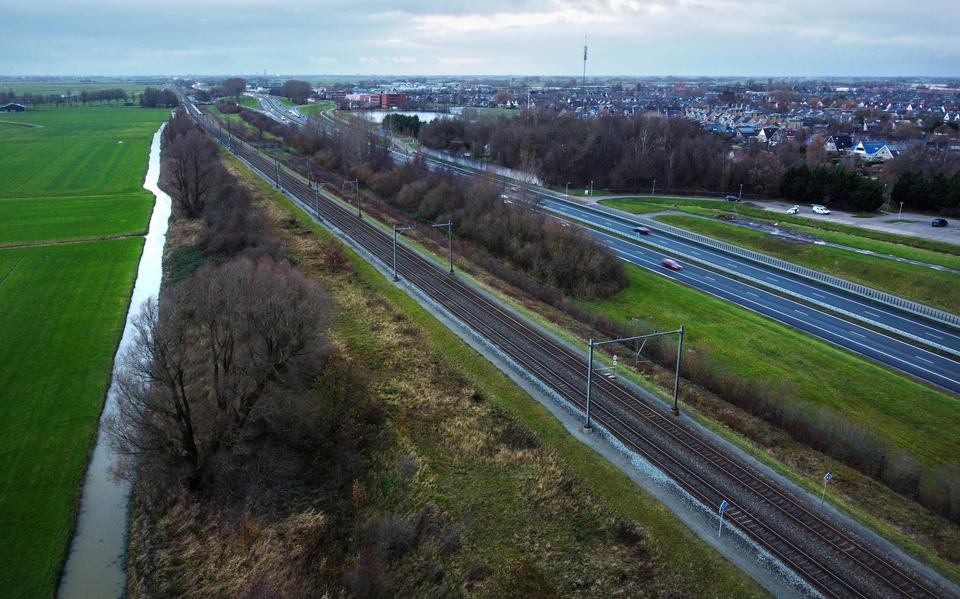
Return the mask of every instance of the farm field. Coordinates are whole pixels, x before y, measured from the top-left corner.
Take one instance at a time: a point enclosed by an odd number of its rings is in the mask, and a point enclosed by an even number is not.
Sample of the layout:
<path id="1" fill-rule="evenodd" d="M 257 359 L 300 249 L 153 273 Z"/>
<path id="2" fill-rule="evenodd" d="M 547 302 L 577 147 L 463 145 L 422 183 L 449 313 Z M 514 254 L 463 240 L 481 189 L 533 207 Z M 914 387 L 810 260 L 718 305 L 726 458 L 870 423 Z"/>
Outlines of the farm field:
<path id="1" fill-rule="evenodd" d="M 51 81 L 0 81 L 0 92 L 13 92 L 17 94 L 65 94 L 77 92 L 120 88 L 128 93 L 140 93 L 146 86 L 145 84 L 135 83 L 127 81 L 115 81 L 106 80 L 90 82 Z"/>
<path id="2" fill-rule="evenodd" d="M 117 345 L 144 239 L 137 237 L 117 240 L 0 250 L 0 382 L 4 398 L 0 405 L 0 524 L 4 539 L 0 546 L 0 586 L 9 597 L 51 597 L 73 522 L 76 496 L 110 376 L 113 354 Z"/>
<path id="3" fill-rule="evenodd" d="M 633 265 L 626 265 L 629 283 L 626 289 L 605 300 L 583 306 L 589 310 L 609 316 L 628 326 L 630 317 L 639 317 L 661 331 L 686 323 L 688 329 L 685 345 L 698 352 L 707 352 L 716 369 L 776 386 L 780 381 L 791 381 L 789 393 L 812 410 L 826 407 L 837 411 L 877 432 L 886 442 L 914 453 L 926 464 L 954 464 L 960 462 L 960 440 L 952 433 L 960 423 L 960 403 L 954 397 L 911 380 L 899 374 L 737 306 L 653 274 Z M 652 310 L 641 306 L 657 306 Z"/>
<path id="4" fill-rule="evenodd" d="M 916 301 L 947 310 L 956 310 L 960 303 L 960 286 L 955 273 L 935 270 L 925 267 L 874 256 L 866 255 L 839 248 L 787 240 L 770 235 L 764 232 L 722 222 L 691 216 L 669 214 L 657 216 L 656 220 L 725 241 L 870 286 Z"/>
<path id="5" fill-rule="evenodd" d="M 0 198 L 48 197 L 58 195 L 102 195 L 141 191 L 151 136 L 170 111 L 165 109 L 118 108 L 109 106 L 40 109 L 5 115 L 2 120 L 31 123 L 42 126 L 29 128 L 0 123 Z"/>
<path id="6" fill-rule="evenodd" d="M 153 196 L 145 192 L 102 196 L 66 196 L 42 198 L 0 198 L 0 247 L 6 245 L 57 240 L 82 239 L 143 233 L 153 206 Z"/>
<path id="7" fill-rule="evenodd" d="M 2 119 L 39 125 L 32 128 L 0 123 L 0 307 L 0 389 L 4 389 L 0 406 L 0 487 L 0 583 L 4 597 L 52 597 L 72 531 L 79 489 L 110 377 L 113 360 L 130 297 L 154 198 L 142 188 L 152 136 L 171 111 L 107 106 L 46 108 L 6 115 Z"/>

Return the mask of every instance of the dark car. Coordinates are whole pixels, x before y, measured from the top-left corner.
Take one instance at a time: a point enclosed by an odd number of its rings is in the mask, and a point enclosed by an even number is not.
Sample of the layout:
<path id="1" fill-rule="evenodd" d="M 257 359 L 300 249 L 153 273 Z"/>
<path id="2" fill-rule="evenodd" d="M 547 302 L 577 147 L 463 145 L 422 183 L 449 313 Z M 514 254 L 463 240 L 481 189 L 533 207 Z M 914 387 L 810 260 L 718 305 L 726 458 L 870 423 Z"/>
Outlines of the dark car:
<path id="1" fill-rule="evenodd" d="M 942 218 L 934 218 L 931 223 L 932 228 L 933 227 L 945 227 L 948 225 L 948 221 L 946 219 Z"/>
<path id="2" fill-rule="evenodd" d="M 739 197 L 735 195 L 726 195 L 724 199 L 727 201 L 737 202 L 741 200 Z"/>
<path id="3" fill-rule="evenodd" d="M 661 260 L 661 265 L 669 269 L 678 271 L 683 269 L 683 266 L 675 260 L 669 258 L 665 258 Z"/>

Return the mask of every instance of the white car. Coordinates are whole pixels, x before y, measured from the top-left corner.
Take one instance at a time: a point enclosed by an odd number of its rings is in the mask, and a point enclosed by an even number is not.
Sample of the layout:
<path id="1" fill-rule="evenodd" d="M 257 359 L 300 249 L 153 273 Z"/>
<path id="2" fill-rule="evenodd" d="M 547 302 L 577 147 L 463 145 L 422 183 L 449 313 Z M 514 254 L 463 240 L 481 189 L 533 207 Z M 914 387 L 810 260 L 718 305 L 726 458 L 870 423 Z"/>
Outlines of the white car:
<path id="1" fill-rule="evenodd" d="M 797 214 L 801 211 L 799 205 L 795 205 L 786 211 L 789 214 Z"/>
<path id="2" fill-rule="evenodd" d="M 824 206 L 820 205 L 813 205 L 812 207 L 812 211 L 817 214 L 830 214 L 830 210 Z"/>

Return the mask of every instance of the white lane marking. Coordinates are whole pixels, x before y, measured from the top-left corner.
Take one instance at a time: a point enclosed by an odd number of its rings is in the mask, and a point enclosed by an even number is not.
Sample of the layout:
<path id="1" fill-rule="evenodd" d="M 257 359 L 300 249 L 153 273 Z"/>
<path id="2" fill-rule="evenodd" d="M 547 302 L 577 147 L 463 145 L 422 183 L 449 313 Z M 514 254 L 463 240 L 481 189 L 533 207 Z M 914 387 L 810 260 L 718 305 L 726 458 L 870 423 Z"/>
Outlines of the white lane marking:
<path id="1" fill-rule="evenodd" d="M 797 309 L 794 309 L 794 311 L 804 316 L 806 316 L 806 313 L 801 310 Z"/>
<path id="2" fill-rule="evenodd" d="M 852 334 L 860 336 L 865 338 L 866 336 L 861 333 L 856 331 L 850 330 L 849 332 Z"/>
<path id="3" fill-rule="evenodd" d="M 846 339 L 852 344 L 863 348 L 868 351 L 887 357 L 889 359 L 914 368 L 929 374 L 938 379 L 960 385 L 960 380 L 954 379 L 946 375 L 928 369 L 889 353 L 867 343 L 860 342 L 841 335 L 824 327 L 807 321 L 806 326 L 822 332 L 822 334 L 818 336 L 827 341 L 830 342 L 824 335 L 832 335 L 839 336 Z M 774 307 L 750 300 L 745 300 L 762 306 L 767 310 L 784 318 L 789 318 L 788 315 Z M 876 332 L 875 334 L 890 340 L 895 343 L 906 345 L 906 344 Z M 732 291 L 718 289 L 718 290 L 735 297 L 743 297 Z M 769 314 L 764 314 L 765 316 L 781 322 L 785 322 L 783 319 L 774 317 Z M 723 296 L 706 290 L 700 290 L 715 296 L 723 298 Z M 822 313 L 820 314 L 830 320 L 841 320 Z M 790 300 L 778 297 L 779 301 L 796 304 Z M 601 233 L 599 236 L 614 240 L 610 235 Z M 667 274 L 665 270 L 649 268 L 663 274 Z M 921 358 L 932 365 L 937 365 L 932 361 Z M 832 343 L 841 347 L 846 347 L 843 345 L 834 341 Z M 846 349 L 853 349 L 848 347 Z M 857 352 L 862 354 L 864 352 Z M 861 336 L 866 337 L 866 335 Z"/>
<path id="4" fill-rule="evenodd" d="M 930 364 L 935 364 L 934 362 L 928 359 L 918 355 L 915 357 L 926 362 Z"/>

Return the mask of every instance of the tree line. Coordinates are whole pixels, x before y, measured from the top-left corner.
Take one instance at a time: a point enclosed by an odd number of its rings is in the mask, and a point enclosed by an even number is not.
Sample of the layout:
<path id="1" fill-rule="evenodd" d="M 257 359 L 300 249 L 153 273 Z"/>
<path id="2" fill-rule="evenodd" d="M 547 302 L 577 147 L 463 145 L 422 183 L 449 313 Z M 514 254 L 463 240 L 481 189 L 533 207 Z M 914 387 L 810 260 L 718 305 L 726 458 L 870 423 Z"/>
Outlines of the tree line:
<path id="1" fill-rule="evenodd" d="M 862 176 L 838 166 L 817 166 L 811 167 L 805 164 L 795 164 L 786 170 L 781 183 L 780 192 L 783 197 L 801 202 L 823 204 L 834 208 L 859 212 L 873 212 L 882 206 L 885 201 L 884 185 L 880 181 Z"/>
<path id="2" fill-rule="evenodd" d="M 187 248 L 199 253 L 199 259 L 185 260 L 175 251 L 166 270 L 164 291 L 160 301 L 150 300 L 136 324 L 136 340 L 126 356 L 119 380 L 118 416 L 110 426 L 114 446 L 126 460 L 122 468 L 128 474 L 139 473 L 159 495 L 176 495 L 179 488 L 201 493 L 229 489 L 230 493 L 274 492 L 258 486 L 267 475 L 249 472 L 244 465 L 251 451 L 265 451 L 259 455 L 279 468 L 286 459 L 318 459 L 336 440 L 348 447 L 359 443 L 342 439 L 340 432 L 371 408 L 362 379 L 344 365 L 324 335 L 332 310 L 323 287 L 299 273 L 252 206 L 252 197 L 222 165 L 215 144 L 201 133 L 181 110 L 164 130 L 161 184 L 174 200 L 174 220 L 195 222 L 195 245 Z"/>
<path id="3" fill-rule="evenodd" d="M 524 205 L 523 200 L 513 201 L 501 196 L 503 191 L 489 181 L 468 180 L 449 172 L 431 172 L 421 160 L 398 164 L 394 162 L 386 140 L 362 128 L 345 127 L 331 137 L 326 136 L 316 121 L 303 130 L 278 122 L 259 112 L 238 106 L 241 118 L 257 129 L 260 139 L 268 131 L 310 159 L 310 176 L 318 180 L 359 179 L 362 186 L 374 193 L 374 197 L 418 222 L 455 221 L 455 237 L 480 251 L 462 248 L 482 265 L 540 296 L 550 295 L 549 288 L 580 298 L 605 297 L 625 287 L 626 279 L 620 260 L 610 251 L 577 228 L 563 226 Z M 503 267 L 504 262 L 527 276 L 521 277 Z M 232 127 L 231 132 L 249 138 L 239 127 Z"/>
<path id="4" fill-rule="evenodd" d="M 165 88 L 159 89 L 151 87 L 146 87 L 140 97 L 140 106 L 145 108 L 174 107 L 179 106 L 179 100 L 176 94 L 172 90 Z"/>
<path id="5" fill-rule="evenodd" d="M 597 189 L 651 191 L 655 180 L 657 189 L 721 193 L 739 190 L 742 183 L 747 194 L 770 195 L 778 192 L 781 178 L 787 166 L 804 159 L 798 144 L 781 144 L 774 153 L 749 147 L 735 160 L 724 141 L 688 120 L 644 115 L 623 116 L 607 115 L 594 119 L 584 119 L 546 109 L 520 110 L 513 118 L 484 115 L 475 120 L 444 118 L 422 125 L 418 139 L 428 147 L 468 154 L 475 159 L 488 158 L 497 164 L 534 173 L 548 185 L 555 187 L 587 187 L 592 182 Z"/>
<path id="6" fill-rule="evenodd" d="M 825 152 L 823 135 L 814 135 L 808 147 L 790 141 L 771 148 L 760 148 L 758 143 L 735 151 L 722 139 L 685 119 L 643 115 L 624 116 L 608 115 L 588 120 L 546 109 L 520 110 L 514 118 L 487 116 L 471 119 L 442 118 L 419 126 L 417 136 L 424 145 L 536 174 L 546 184 L 556 188 L 593 186 L 612 190 L 641 192 L 656 189 L 666 193 L 739 193 L 741 184 L 746 197 L 781 196 L 798 201 L 823 204 L 840 209 L 869 212 L 878 209 L 888 198 L 916 210 L 960 211 L 957 173 L 960 169 L 960 158 L 953 153 L 916 146 L 883 166 L 880 180 L 865 175 L 868 170 L 852 158 L 836 161 Z M 391 122 L 390 127 L 399 133 L 414 134 L 410 127 L 401 128 Z"/>
<path id="7" fill-rule="evenodd" d="M 99 103 L 127 101 L 131 96 L 121 88 L 113 88 L 98 90 L 85 90 L 75 94 L 38 94 L 30 93 L 20 94 L 10 91 L 0 91 L 0 104 L 13 103 L 18 103 L 28 106 L 55 105 L 85 105 Z"/>

